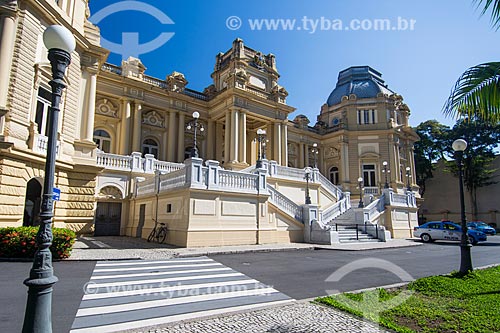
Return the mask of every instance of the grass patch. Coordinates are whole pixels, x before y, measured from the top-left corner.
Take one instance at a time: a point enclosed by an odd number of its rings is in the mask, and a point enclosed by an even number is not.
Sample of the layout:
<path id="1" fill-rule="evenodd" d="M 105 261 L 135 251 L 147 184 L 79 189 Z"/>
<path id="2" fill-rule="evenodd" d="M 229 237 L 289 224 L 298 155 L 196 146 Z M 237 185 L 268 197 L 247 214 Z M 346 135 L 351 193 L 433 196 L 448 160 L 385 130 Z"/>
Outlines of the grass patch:
<path id="1" fill-rule="evenodd" d="M 315 299 L 317 302 L 331 306 L 358 316 L 369 319 L 397 332 L 406 333 L 455 333 L 459 332 L 472 333 L 491 333 L 500 332 L 500 266 L 481 270 L 474 271 L 462 278 L 453 273 L 445 276 L 435 276 L 419 279 L 404 287 L 388 290 L 382 289 L 356 294 L 348 293 Z"/>

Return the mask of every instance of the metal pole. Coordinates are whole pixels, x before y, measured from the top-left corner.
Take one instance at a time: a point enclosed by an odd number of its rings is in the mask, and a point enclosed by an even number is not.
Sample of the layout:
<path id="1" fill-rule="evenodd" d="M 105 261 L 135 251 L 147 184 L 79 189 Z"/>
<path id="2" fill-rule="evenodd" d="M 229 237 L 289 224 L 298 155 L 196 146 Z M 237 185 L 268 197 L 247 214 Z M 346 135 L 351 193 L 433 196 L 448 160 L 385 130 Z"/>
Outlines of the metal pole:
<path id="1" fill-rule="evenodd" d="M 258 169 L 262 168 L 262 159 L 261 152 L 262 134 L 257 133 L 258 149 L 258 157 L 256 165 L 257 170 Z"/>
<path id="2" fill-rule="evenodd" d="M 194 128 L 194 133 L 193 148 L 191 151 L 191 157 L 198 158 L 197 141 L 197 135 L 198 123 L 198 119 L 196 118 L 195 117 L 193 126 Z"/>
<path id="3" fill-rule="evenodd" d="M 59 107 L 63 90 L 67 87 L 64 82 L 64 74 L 71 61 L 71 57 L 68 52 L 58 49 L 50 49 L 48 57 L 52 68 L 52 79 L 49 83 L 52 88 L 52 99 L 47 121 L 48 136 L 47 141 L 47 151 L 45 169 L 43 194 L 41 208 L 39 229 L 36 238 L 38 249 L 35 254 L 29 277 L 23 282 L 28 288 L 28 296 L 22 332 L 27 333 L 52 333 L 51 311 L 52 305 L 52 287 L 59 279 L 53 274 L 52 255 L 49 248 L 52 244 L 53 236 L 52 231 L 53 209 L 53 189 L 54 185 L 57 144 L 58 121 L 60 111 Z"/>
<path id="4" fill-rule="evenodd" d="M 465 209 L 464 194 L 463 179 L 463 151 L 457 151 L 457 160 L 459 175 L 460 204 L 461 214 L 461 226 L 462 230 L 461 241 L 460 245 L 461 251 L 460 274 L 465 275 L 469 272 L 473 270 L 471 254 L 471 245 L 468 241 L 466 220 Z"/>
<path id="5" fill-rule="evenodd" d="M 305 204 L 311 204 L 311 198 L 309 192 L 309 176 L 310 176 L 308 172 L 307 171 L 305 176 L 306 178 L 306 193 Z"/>

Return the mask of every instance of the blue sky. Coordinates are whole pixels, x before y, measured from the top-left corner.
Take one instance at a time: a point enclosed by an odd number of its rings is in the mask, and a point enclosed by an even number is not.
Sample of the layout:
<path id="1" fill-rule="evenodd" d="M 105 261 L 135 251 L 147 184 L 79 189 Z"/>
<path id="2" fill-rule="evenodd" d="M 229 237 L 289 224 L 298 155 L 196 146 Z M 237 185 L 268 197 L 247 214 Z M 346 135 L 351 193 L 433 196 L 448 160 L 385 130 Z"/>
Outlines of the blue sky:
<path id="1" fill-rule="evenodd" d="M 280 84 L 289 91 L 288 104 L 298 109 L 291 118 L 300 113 L 308 116 L 313 126 L 320 109 L 335 86 L 339 71 L 354 65 L 369 65 L 381 72 L 389 88 L 401 94 L 412 110 L 411 125 L 415 126 L 428 119 L 436 119 L 451 126 L 455 120 L 443 116 L 441 110 L 455 81 L 468 67 L 485 62 L 498 60 L 500 56 L 500 33 L 492 30 L 488 16 L 482 18 L 470 0 L 316 0 L 303 1 L 295 0 L 241 1 L 229 0 L 205 1 L 135 0 L 153 6 L 173 20 L 173 24 L 165 24 L 146 13 L 128 10 L 112 14 L 100 21 L 101 34 L 106 40 L 120 44 L 124 33 L 139 32 L 139 44 L 147 43 L 163 33 L 175 33 L 163 46 L 140 56 L 149 75 L 163 79 L 174 70 L 184 73 L 191 89 L 202 90 L 210 84 L 216 53 L 228 51 L 234 38 L 241 37 L 245 44 L 266 54 L 271 53 L 276 55 L 278 69 L 281 75 Z M 309 20 L 342 20 L 344 27 L 349 27 L 352 20 L 390 19 L 395 25 L 399 18 L 416 21 L 413 31 L 320 30 L 320 24 L 314 34 L 310 25 L 302 26 L 304 16 Z M 268 31 L 251 29 L 249 19 L 295 19 L 301 29 Z M 90 4 L 92 14 L 121 0 L 92 0 Z M 238 16 L 243 24 L 239 30 L 230 30 L 226 24 L 230 16 Z M 120 65 L 122 55 L 112 53 L 108 61 Z"/>

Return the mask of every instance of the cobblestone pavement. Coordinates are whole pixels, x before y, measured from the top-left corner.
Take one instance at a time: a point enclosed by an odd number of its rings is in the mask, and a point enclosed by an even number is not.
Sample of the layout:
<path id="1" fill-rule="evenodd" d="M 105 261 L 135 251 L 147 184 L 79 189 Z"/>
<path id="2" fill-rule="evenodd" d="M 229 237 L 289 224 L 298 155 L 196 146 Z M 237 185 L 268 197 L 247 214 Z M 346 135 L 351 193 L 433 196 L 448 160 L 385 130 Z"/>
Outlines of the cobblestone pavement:
<path id="1" fill-rule="evenodd" d="M 219 333 L 331 333 L 335 332 L 350 333 L 376 333 L 385 332 L 372 323 L 365 322 L 352 316 L 324 306 L 307 302 L 298 302 L 290 305 L 269 308 L 248 312 L 189 322 L 183 322 L 163 327 L 151 328 L 147 330 L 126 331 L 130 333 Z"/>

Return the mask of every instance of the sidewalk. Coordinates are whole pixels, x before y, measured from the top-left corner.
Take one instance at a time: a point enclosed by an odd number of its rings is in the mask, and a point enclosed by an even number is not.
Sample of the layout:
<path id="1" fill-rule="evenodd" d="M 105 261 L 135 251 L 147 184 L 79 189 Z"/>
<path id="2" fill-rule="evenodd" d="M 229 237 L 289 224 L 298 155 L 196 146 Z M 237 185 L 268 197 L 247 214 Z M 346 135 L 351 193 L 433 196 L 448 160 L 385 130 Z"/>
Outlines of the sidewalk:
<path id="1" fill-rule="evenodd" d="M 179 248 L 165 244 L 149 243 L 145 240 L 131 237 L 79 237 L 75 244 L 70 258 L 65 260 L 114 260 L 143 259 L 147 260 L 164 259 L 179 257 L 191 257 L 241 253 L 286 251 L 309 250 L 328 250 L 351 251 L 359 251 L 383 249 L 418 246 L 423 244 L 414 241 L 401 239 L 384 242 L 371 242 L 349 243 L 330 245 L 324 245 L 300 243 L 229 246 L 193 248 Z"/>

